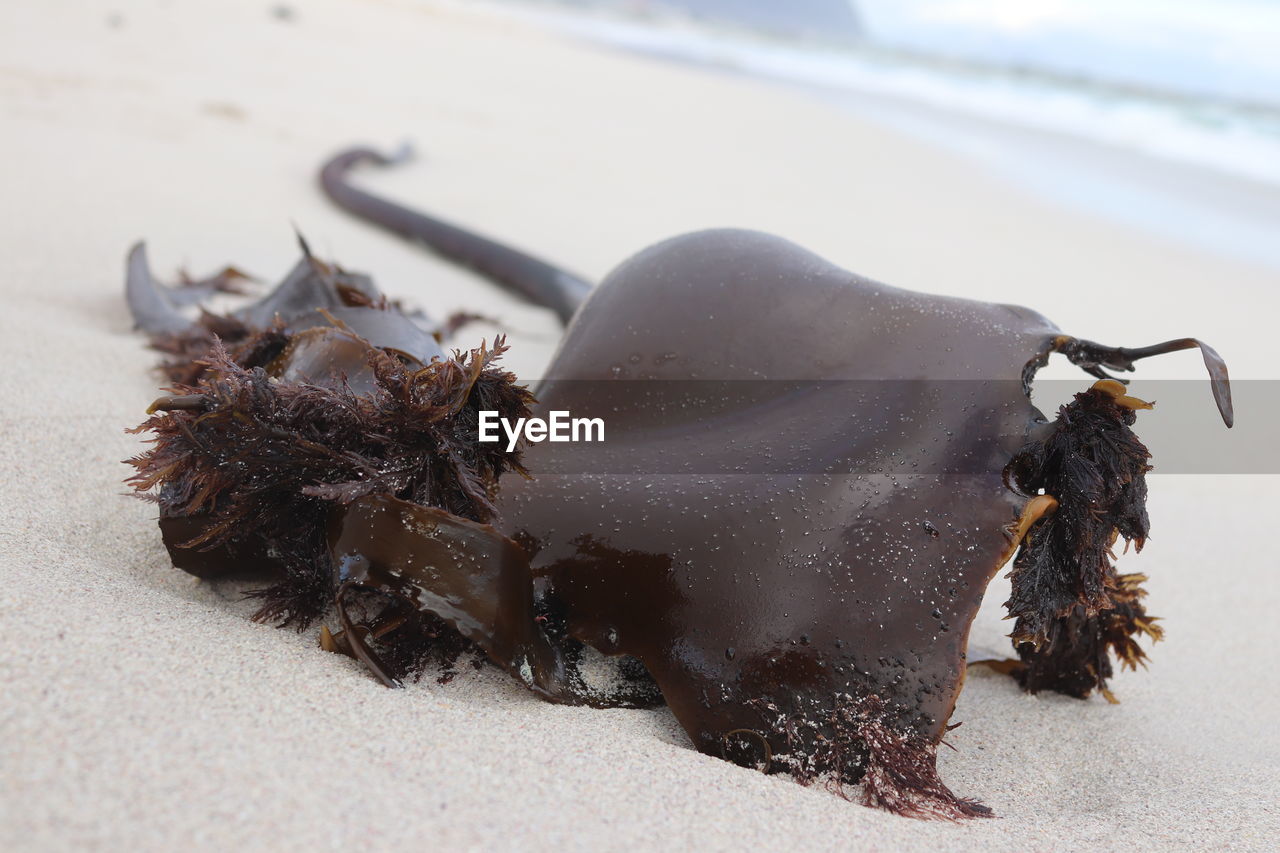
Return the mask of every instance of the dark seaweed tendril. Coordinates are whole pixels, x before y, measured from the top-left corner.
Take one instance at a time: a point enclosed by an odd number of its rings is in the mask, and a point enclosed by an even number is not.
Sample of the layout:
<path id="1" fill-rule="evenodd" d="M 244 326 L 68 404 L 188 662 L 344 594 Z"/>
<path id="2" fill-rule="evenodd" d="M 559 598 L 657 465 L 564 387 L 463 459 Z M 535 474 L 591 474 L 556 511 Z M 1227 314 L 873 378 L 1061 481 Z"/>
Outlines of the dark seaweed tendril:
<path id="1" fill-rule="evenodd" d="M 1005 468 L 1006 484 L 1025 495 L 1047 494 L 1057 498 L 1058 507 L 1031 527 L 1012 566 L 1012 594 L 1006 605 L 1015 623 L 1011 636 L 1022 663 L 1012 672 L 1031 693 L 1046 689 L 1085 699 L 1096 688 L 1112 699 L 1106 685 L 1113 672 L 1109 652 L 1130 668 L 1144 662 L 1146 656 L 1134 639 L 1141 634 L 1159 640 L 1162 633 L 1142 604 L 1144 575 L 1117 575 L 1112 547 L 1121 536 L 1140 552 L 1149 533 L 1149 521 L 1145 507 L 1150 453 L 1130 428 L 1136 420 L 1134 409 L 1118 404 L 1115 395 L 1095 385 L 1062 407 L 1048 436 L 1025 446 Z"/>
<path id="2" fill-rule="evenodd" d="M 770 732 L 784 741 L 788 750 L 776 754 L 766 753 L 769 764 L 765 769 L 785 770 L 803 785 L 822 781 L 838 796 L 905 816 L 946 820 L 992 816 L 991 810 L 976 800 L 958 797 L 941 781 L 936 768 L 937 745 L 917 734 L 903 731 L 885 702 L 875 694 L 862 695 L 836 694 L 826 713 L 783 713 L 775 703 L 760 698 L 748 703 L 763 715 Z M 860 784 L 860 793 L 855 795 L 846 785 Z"/>

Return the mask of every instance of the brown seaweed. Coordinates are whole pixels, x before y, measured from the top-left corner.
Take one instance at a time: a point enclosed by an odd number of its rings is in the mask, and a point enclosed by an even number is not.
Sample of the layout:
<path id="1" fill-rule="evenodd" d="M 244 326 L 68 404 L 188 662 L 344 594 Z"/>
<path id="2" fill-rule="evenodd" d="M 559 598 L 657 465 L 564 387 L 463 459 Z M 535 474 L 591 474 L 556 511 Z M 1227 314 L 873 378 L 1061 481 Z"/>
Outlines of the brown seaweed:
<path id="1" fill-rule="evenodd" d="M 497 478 L 509 470 L 522 471 L 519 455 L 475 443 L 476 411 L 490 408 L 513 418 L 525 414 L 532 397 L 494 364 L 506 347 L 501 341 L 442 359 L 433 338 L 387 304 L 368 304 L 321 309 L 314 317 L 324 324 L 288 331 L 278 312 L 264 330 L 251 325 L 233 353 L 212 333 L 207 354 L 176 374 L 189 381 L 176 383 L 151 406 L 152 417 L 134 431 L 154 433 L 153 448 L 129 462 L 137 469 L 130 482 L 139 492 L 152 492 L 161 507 L 160 525 L 177 565 L 203 577 L 230 571 L 279 577 L 277 584 L 250 594 L 265 600 L 256 618 L 305 626 L 331 605 L 336 587 L 327 576 L 326 525 L 330 509 L 374 493 L 400 496 L 468 518 L 489 519 Z M 206 314 L 188 331 L 157 336 L 160 347 L 179 337 L 194 342 L 227 320 Z"/>
<path id="2" fill-rule="evenodd" d="M 1139 349 L 1107 347 L 1070 337 L 1028 309 L 913 293 L 855 276 L 779 238 L 745 231 L 711 231 L 668 240 L 623 263 L 578 307 L 575 286 L 544 304 L 574 316 L 556 358 L 530 394 L 492 364 L 502 347 L 421 358 L 410 345 L 415 334 L 369 283 L 364 303 L 343 302 L 338 280 L 305 259 L 326 313 L 307 313 L 292 299 L 237 315 L 253 335 L 273 335 L 274 356 L 218 345 L 139 429 L 154 433 L 156 445 L 137 459 L 133 484 L 158 499 L 165 541 L 178 566 L 203 576 L 234 567 L 278 581 L 264 590 L 261 617 L 303 625 L 334 604 L 339 629 L 322 633 L 325 647 L 350 654 L 392 686 L 433 655 L 447 664 L 471 645 L 546 700 L 606 707 L 667 702 L 698 750 L 770 772 L 785 772 L 901 814 L 955 819 L 989 814 L 987 808 L 949 791 L 934 764 L 965 676 L 967 634 L 988 583 L 1012 556 L 1015 665 L 1006 667 L 1026 688 L 1084 696 L 1106 688 L 1113 656 L 1130 667 L 1144 660 L 1137 636 L 1160 637 L 1142 602 L 1141 576 L 1117 574 L 1110 550 L 1119 536 L 1141 547 L 1150 529 L 1145 506 L 1149 453 L 1130 429 L 1144 404 L 1104 377 L 1047 421 L 1027 396 L 1037 368 L 1058 351 L 1098 377 L 1160 352 L 1200 345 L 1224 421 L 1232 419 L 1226 368 L 1215 352 L 1191 338 Z M 530 444 L 515 456 L 475 439 L 481 409 L 537 415 L 559 410 L 605 415 L 610 439 L 602 444 Z M 167 312 L 154 324 L 155 288 L 130 288 L 136 316 L 155 335 L 186 335 Z M 485 254 L 488 245 L 451 232 L 443 251 Z M 556 285 L 544 266 L 532 265 L 531 295 Z M 522 256 L 493 261 L 518 279 Z M 598 674 L 595 652 L 615 663 L 612 679 Z M 325 170 L 333 184 L 361 154 Z M 381 201 L 375 217 L 395 217 L 400 209 Z"/>
<path id="3" fill-rule="evenodd" d="M 1104 379 L 1062 408 L 1050 433 L 1022 449 L 1006 467 L 1006 483 L 1025 496 L 1055 495 L 1053 507 L 1026 535 L 1012 570 L 1012 595 L 1006 606 L 1016 625 L 1011 635 L 1022 663 L 1010 670 L 1031 693 L 1047 689 L 1085 699 L 1095 688 L 1113 700 L 1105 682 L 1112 674 L 1111 655 L 1131 669 L 1146 659 L 1134 638 L 1144 634 L 1158 641 L 1162 633 L 1141 602 L 1143 575 L 1117 575 L 1111 550 L 1118 537 L 1142 550 L 1151 526 L 1145 509 L 1150 453 L 1132 431 L 1137 409 L 1150 409 L 1152 405 L 1127 395 L 1122 384 Z"/>

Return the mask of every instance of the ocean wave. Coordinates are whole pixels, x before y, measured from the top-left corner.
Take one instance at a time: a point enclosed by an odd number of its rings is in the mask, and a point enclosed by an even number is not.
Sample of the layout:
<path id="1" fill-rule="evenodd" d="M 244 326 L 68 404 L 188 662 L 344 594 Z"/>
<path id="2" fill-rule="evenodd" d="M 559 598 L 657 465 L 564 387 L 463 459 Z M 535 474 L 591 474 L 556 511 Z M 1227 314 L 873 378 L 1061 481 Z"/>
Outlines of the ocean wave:
<path id="1" fill-rule="evenodd" d="M 596 13 L 538 13 L 562 32 L 617 48 L 729 70 L 832 93 L 883 96 L 1024 128 L 1064 134 L 1280 186 L 1280 104 L 1259 96 L 1259 90 L 1280 97 L 1280 50 L 1274 53 L 1276 88 L 1256 90 L 1220 73 L 1213 83 L 1191 75 L 1193 86 L 1179 83 L 1186 69 L 1162 77 L 1155 71 L 1171 63 L 1153 63 L 1147 76 L 1106 72 L 1105 52 L 1093 51 L 1093 60 L 1082 59 L 1100 39 L 1116 39 L 1123 30 L 1097 30 L 1110 5 L 1073 0 L 1071 16 L 1036 20 L 1027 9 L 1063 8 L 1063 4 L 999 0 L 933 2 L 934 27 L 908 26 L 901 10 L 922 4 L 899 3 L 896 15 L 883 14 L 891 4 L 861 1 L 871 39 L 862 44 L 843 46 L 778 38 L 666 14 L 651 14 L 640 20 Z M 1173 56 L 1171 19 L 1190 29 L 1197 19 L 1187 10 L 1204 5 L 1167 2 L 1163 35 L 1144 48 L 1152 55 Z M 1265 7 L 1273 15 L 1251 33 L 1280 31 L 1280 8 L 1276 4 L 1231 0 L 1223 6 Z M 1056 51 L 1043 50 L 1038 63 L 1008 45 L 1058 44 Z M 1269 68 L 1273 54 L 1241 47 L 1241 68 L 1248 57 Z M 1221 51 L 1225 36 L 1214 38 L 1201 26 L 1207 52 Z M 982 39 L 961 13 L 966 12 L 989 29 Z M 1021 38 L 997 39 L 1001 29 L 1022 28 Z M 1240 22 L 1225 14 L 1223 26 L 1238 31 Z M 942 6 L 951 9 L 952 17 L 939 16 Z M 1081 9 L 1093 9 L 1093 25 Z M 1241 39 L 1240 44 L 1254 46 L 1256 39 Z M 1002 18 L 991 7 L 1007 7 Z M 1258 70 L 1251 79 L 1255 83 L 1265 75 Z"/>

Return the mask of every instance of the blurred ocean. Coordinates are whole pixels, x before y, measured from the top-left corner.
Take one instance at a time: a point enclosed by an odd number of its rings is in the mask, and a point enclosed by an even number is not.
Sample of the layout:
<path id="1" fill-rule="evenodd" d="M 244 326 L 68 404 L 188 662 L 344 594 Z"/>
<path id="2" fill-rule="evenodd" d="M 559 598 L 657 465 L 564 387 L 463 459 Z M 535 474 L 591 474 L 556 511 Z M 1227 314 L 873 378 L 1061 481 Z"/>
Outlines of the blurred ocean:
<path id="1" fill-rule="evenodd" d="M 567 4 L 528 3 L 559 30 L 619 48 L 794 84 L 879 120 L 970 156 L 1009 177 L 1071 204 L 1207 248 L 1280 267 L 1280 7 L 1280 0 L 812 0 L 790 6 L 774 0 L 572 0 Z"/>
<path id="2" fill-rule="evenodd" d="M 854 0 L 849 7 L 858 9 L 868 38 L 883 45 L 914 49 L 930 55 L 960 57 L 1011 70 L 1041 71 L 1099 87 L 1127 87 L 1189 100 L 1214 99 L 1226 106 L 1280 108 L 1280 4 L 1273 0 Z"/>

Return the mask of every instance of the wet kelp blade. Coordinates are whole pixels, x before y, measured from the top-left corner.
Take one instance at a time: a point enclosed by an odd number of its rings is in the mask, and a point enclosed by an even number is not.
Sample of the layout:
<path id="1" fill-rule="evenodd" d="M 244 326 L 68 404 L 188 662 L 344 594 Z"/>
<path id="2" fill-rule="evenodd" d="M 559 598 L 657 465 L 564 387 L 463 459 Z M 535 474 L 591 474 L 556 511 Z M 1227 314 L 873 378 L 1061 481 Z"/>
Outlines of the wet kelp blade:
<path id="1" fill-rule="evenodd" d="M 357 586 L 398 598 L 445 620 L 502 667 L 545 698 L 577 705 L 588 700 L 569 685 L 562 650 L 550 643 L 536 621 L 532 579 L 526 555 L 521 548 L 488 525 L 475 523 L 435 508 L 420 506 L 385 496 L 369 496 L 333 512 L 327 537 L 343 592 Z M 363 647 L 346 616 L 343 625 L 359 657 L 386 683 L 395 681 L 373 652 Z"/>
<path id="2" fill-rule="evenodd" d="M 150 270 L 145 243 L 139 242 L 130 249 L 126 264 L 126 297 L 136 328 L 151 336 L 182 334 L 193 323 L 179 311 L 166 288 L 155 279 Z"/>

